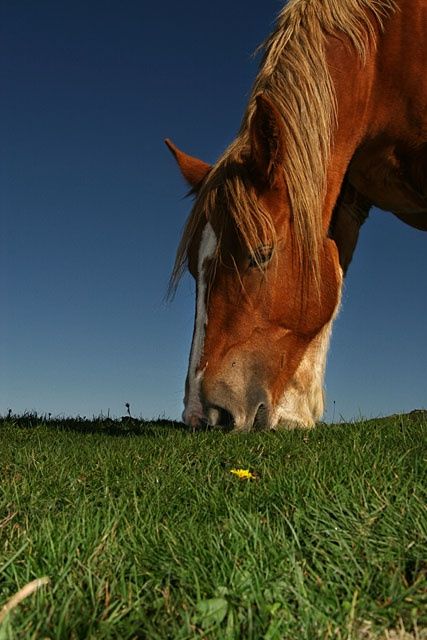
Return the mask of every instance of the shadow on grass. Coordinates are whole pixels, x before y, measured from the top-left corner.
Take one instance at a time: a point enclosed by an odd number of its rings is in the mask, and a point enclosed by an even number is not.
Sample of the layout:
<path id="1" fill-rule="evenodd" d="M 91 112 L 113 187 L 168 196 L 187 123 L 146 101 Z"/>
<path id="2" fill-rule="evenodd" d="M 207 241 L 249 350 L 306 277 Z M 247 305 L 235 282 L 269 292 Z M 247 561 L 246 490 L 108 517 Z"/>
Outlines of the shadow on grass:
<path id="1" fill-rule="evenodd" d="M 58 431 L 71 431 L 83 434 L 99 434 L 117 437 L 142 436 L 159 436 L 162 431 L 171 433 L 171 431 L 192 433 L 184 423 L 166 419 L 158 419 L 149 421 L 141 420 L 126 416 L 120 419 L 113 419 L 103 416 L 91 419 L 78 417 L 74 418 L 55 418 L 32 413 L 18 416 L 16 415 L 0 416 L 0 427 L 15 427 L 23 429 L 30 429 L 43 426 Z"/>
<path id="2" fill-rule="evenodd" d="M 233 430 L 229 427 L 211 427 L 206 425 L 195 430 L 189 427 L 182 422 L 166 419 L 146 420 L 134 418 L 130 416 L 124 416 L 119 419 L 112 419 L 103 415 L 89 419 L 85 417 L 66 418 L 52 417 L 48 415 L 39 415 L 35 413 L 26 413 L 22 415 L 15 415 L 10 413 L 6 416 L 0 416 L 0 428 L 15 427 L 23 429 L 31 429 L 39 427 L 45 427 L 58 431 L 70 431 L 88 435 L 95 434 L 108 435 L 114 437 L 123 437 L 148 436 L 157 437 L 171 432 L 191 434 L 209 431 L 220 431 L 226 434 Z M 359 425 L 379 427 L 394 424 L 406 425 L 411 424 L 427 423 L 427 410 L 418 409 L 405 414 L 396 414 L 386 417 L 360 420 Z M 327 429 L 354 424 L 345 422 L 330 424 L 319 422 L 318 428 L 326 427 Z"/>

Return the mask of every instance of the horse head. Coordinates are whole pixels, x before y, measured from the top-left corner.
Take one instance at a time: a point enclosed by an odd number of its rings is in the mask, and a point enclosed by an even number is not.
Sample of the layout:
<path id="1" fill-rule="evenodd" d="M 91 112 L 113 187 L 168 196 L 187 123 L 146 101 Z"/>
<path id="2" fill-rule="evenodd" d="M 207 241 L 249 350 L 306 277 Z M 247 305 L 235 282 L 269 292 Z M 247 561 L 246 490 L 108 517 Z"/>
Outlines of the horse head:
<path id="1" fill-rule="evenodd" d="M 216 166 L 211 166 L 178 150 L 171 142 L 167 142 L 196 198 L 178 254 L 176 271 L 184 259 L 196 283 L 196 309 L 193 338 L 186 384 L 184 421 L 194 426 L 202 422 L 231 426 L 237 429 L 246 429 L 254 426 L 274 428 L 282 423 L 311 423 L 319 415 L 303 416 L 294 397 L 310 395 L 317 351 L 322 348 L 322 338 L 339 304 L 342 277 L 335 243 L 325 236 L 308 262 L 301 257 L 283 164 L 286 148 L 280 118 L 268 99 L 259 95 L 249 126 L 245 145 L 236 153 L 232 148 Z M 312 407 L 311 414 L 320 414 L 324 406 Z M 316 397 L 314 404 L 323 405 L 323 398 Z"/>

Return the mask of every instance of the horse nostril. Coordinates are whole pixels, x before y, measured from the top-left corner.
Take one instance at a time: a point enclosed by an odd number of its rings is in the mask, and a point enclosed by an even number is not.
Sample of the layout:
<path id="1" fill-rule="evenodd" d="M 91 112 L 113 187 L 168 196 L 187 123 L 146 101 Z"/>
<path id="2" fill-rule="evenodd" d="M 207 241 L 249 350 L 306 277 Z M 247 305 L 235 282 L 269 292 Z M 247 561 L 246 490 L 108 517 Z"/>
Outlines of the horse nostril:
<path id="1" fill-rule="evenodd" d="M 268 413 L 269 415 L 268 409 L 265 404 L 260 404 L 255 415 L 253 425 L 254 429 L 263 429 L 267 427 L 268 421 Z"/>
<path id="2" fill-rule="evenodd" d="M 232 414 L 230 412 L 223 408 L 219 407 L 219 424 L 223 427 L 227 428 L 231 428 L 234 427 L 234 418 Z"/>

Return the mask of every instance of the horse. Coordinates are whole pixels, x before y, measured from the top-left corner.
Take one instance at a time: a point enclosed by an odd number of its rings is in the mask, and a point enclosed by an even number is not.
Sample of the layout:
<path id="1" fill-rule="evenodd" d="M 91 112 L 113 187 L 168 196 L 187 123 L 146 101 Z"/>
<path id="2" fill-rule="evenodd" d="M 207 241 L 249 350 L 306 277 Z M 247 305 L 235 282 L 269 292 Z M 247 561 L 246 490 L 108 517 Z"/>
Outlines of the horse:
<path id="1" fill-rule="evenodd" d="M 311 428 L 324 412 L 323 380 L 333 321 L 339 309 L 343 281 L 353 255 L 361 227 L 373 206 L 390 212 L 412 227 L 427 231 L 427 0 L 290 0 L 279 13 L 274 30 L 263 45 L 263 56 L 237 136 L 213 166 L 180 150 L 169 139 L 165 139 L 195 199 L 178 248 L 170 285 L 173 291 L 187 266 L 196 283 L 196 311 L 185 391 L 183 421 L 195 429 L 207 424 L 241 431 L 253 429 Z"/>

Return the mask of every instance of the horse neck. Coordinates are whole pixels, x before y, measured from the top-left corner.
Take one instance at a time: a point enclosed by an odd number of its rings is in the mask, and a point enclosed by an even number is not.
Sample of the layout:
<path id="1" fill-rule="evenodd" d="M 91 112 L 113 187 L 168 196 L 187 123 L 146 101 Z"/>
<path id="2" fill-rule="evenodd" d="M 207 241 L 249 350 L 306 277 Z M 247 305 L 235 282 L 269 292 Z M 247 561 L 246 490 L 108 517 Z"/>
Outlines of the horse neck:
<path id="1" fill-rule="evenodd" d="M 335 38 L 327 38 L 327 58 L 330 73 L 336 94 L 337 110 L 337 124 L 333 137 L 327 180 L 327 188 L 323 212 L 324 230 L 328 229 L 333 211 L 346 171 L 355 152 L 363 143 L 381 137 L 414 150 L 425 144 L 427 125 L 424 115 L 427 101 L 427 84 L 421 81 L 425 74 L 425 61 L 427 57 L 427 27 L 423 0 L 399 0 L 400 9 L 387 18 L 383 32 L 377 32 L 377 46 L 370 49 L 364 65 L 354 49 Z"/>
<path id="2" fill-rule="evenodd" d="M 325 234 L 329 228 L 334 208 L 342 187 L 343 180 L 350 162 L 356 150 L 366 136 L 370 126 L 373 106 L 370 98 L 375 69 L 374 55 L 363 64 L 359 55 L 353 48 L 334 38 L 328 38 L 327 49 L 327 59 L 330 73 L 336 94 L 337 116 L 336 124 L 332 137 L 330 158 L 328 166 L 326 192 L 322 216 Z"/>

